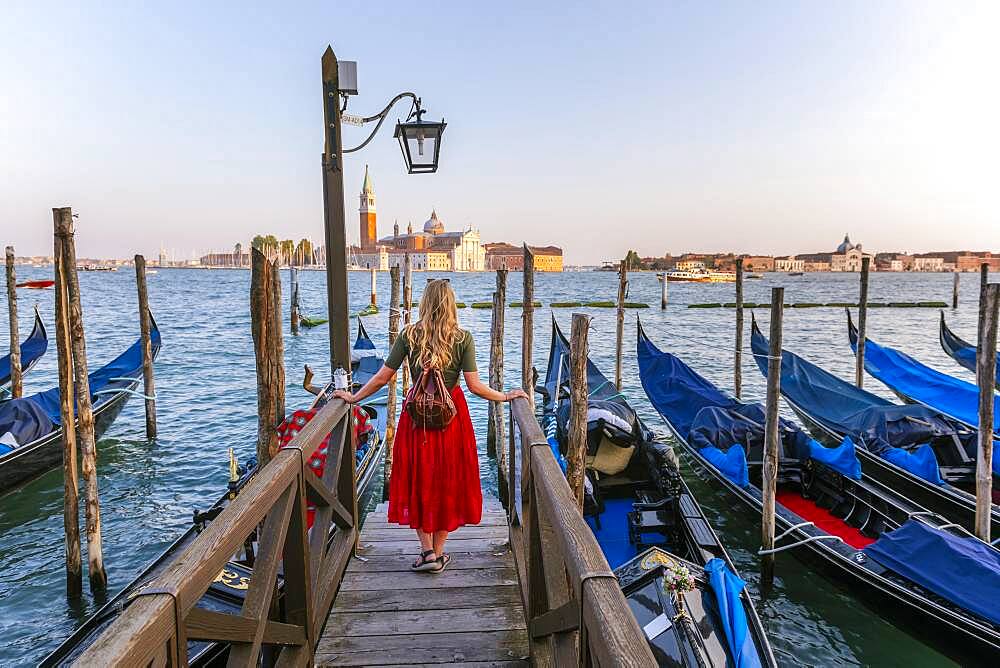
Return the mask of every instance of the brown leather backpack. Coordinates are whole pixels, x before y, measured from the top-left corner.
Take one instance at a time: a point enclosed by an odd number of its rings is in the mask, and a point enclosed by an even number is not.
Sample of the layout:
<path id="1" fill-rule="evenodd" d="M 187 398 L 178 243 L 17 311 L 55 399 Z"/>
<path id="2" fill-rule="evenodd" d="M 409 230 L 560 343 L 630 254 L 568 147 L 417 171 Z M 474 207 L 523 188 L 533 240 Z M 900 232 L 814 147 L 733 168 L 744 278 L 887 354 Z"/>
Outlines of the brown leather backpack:
<path id="1" fill-rule="evenodd" d="M 423 369 L 411 388 L 406 398 L 406 409 L 415 425 L 428 430 L 441 430 L 448 426 L 457 414 L 457 410 L 443 379 L 441 369 L 430 367 Z"/>

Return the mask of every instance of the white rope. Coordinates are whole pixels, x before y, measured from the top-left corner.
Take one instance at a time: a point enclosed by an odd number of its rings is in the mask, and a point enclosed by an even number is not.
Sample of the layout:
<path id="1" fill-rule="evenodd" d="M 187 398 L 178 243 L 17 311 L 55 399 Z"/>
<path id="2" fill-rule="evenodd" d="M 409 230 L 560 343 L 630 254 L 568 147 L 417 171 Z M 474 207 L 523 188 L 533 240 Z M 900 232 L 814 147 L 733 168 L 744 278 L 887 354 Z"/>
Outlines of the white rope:
<path id="1" fill-rule="evenodd" d="M 116 389 L 109 389 L 99 390 L 92 393 L 95 396 L 106 394 L 124 393 L 140 397 L 147 400 L 156 400 L 156 396 L 149 396 L 137 391 L 126 388 L 120 388 Z"/>
<path id="2" fill-rule="evenodd" d="M 763 549 L 758 550 L 758 555 L 774 554 L 780 552 L 816 541 L 830 539 L 842 542 L 845 542 L 840 537 L 832 535 L 820 535 L 818 536 L 813 536 L 791 544 L 767 550 Z"/>

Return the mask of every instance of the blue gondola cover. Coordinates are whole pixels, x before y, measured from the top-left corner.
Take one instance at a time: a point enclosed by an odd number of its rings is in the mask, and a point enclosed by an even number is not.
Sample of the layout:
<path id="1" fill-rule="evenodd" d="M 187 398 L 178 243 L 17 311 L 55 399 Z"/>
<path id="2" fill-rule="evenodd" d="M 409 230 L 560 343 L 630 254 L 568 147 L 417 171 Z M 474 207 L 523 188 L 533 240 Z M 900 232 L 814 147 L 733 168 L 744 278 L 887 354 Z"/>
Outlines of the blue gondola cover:
<path id="1" fill-rule="evenodd" d="M 940 468 L 932 447 L 928 444 L 923 444 L 912 452 L 899 448 L 888 448 L 882 453 L 883 458 L 901 468 L 917 476 L 934 484 L 941 485 L 947 484 L 940 474 Z"/>
<path id="2" fill-rule="evenodd" d="M 874 543 L 865 548 L 865 552 L 875 561 L 940 596 L 996 624 L 1000 623 L 1000 552 L 975 538 L 957 536 L 931 527 L 915 520 L 909 520 L 892 532 L 885 533 Z"/>
<path id="3" fill-rule="evenodd" d="M 855 480 L 861 480 L 862 474 L 860 462 L 856 456 L 854 443 L 849 437 L 845 437 L 837 448 L 826 448 L 811 438 L 806 441 L 805 452 L 799 455 L 803 458 L 809 458 L 821 463 Z"/>
<path id="4" fill-rule="evenodd" d="M 0 404 L 0 437 L 10 433 L 19 445 L 25 445 L 49 433 L 53 427 L 52 421 L 41 407 L 30 398 L 18 398 Z"/>
<path id="5" fill-rule="evenodd" d="M 35 326 L 27 339 L 20 344 L 20 352 L 21 368 L 26 369 L 33 364 L 46 352 L 48 343 L 44 328 L 36 312 Z M 10 354 L 0 357 L 0 387 L 11 380 L 11 359 Z"/>
<path id="6" fill-rule="evenodd" d="M 749 484 L 749 475 L 745 451 L 742 446 L 735 444 L 723 451 L 715 447 L 704 447 L 699 450 L 700 454 L 721 472 L 730 480 L 739 486 L 744 487 Z"/>
<path id="7" fill-rule="evenodd" d="M 719 558 L 713 558 L 706 563 L 704 569 L 717 604 L 731 655 L 735 668 L 754 668 L 761 665 L 758 654 L 750 634 L 746 614 L 740 596 L 745 587 L 744 581 L 728 569 L 724 561 Z"/>

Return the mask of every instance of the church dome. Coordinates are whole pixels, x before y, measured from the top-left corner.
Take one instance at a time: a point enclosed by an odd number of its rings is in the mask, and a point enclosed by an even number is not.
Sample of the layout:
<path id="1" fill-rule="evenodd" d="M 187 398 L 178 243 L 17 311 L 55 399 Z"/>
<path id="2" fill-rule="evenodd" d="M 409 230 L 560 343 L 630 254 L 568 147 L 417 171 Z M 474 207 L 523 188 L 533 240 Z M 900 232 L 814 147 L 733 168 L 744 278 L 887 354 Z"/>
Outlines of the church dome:
<path id="1" fill-rule="evenodd" d="M 837 248 L 837 254 L 844 254 L 848 251 L 857 247 L 854 244 L 852 244 L 849 238 L 849 235 L 845 234 L 844 240 Z"/>
<path id="2" fill-rule="evenodd" d="M 444 226 L 437 216 L 436 210 L 432 210 L 431 217 L 424 223 L 423 230 L 425 233 L 437 235 L 443 233 L 445 230 Z"/>

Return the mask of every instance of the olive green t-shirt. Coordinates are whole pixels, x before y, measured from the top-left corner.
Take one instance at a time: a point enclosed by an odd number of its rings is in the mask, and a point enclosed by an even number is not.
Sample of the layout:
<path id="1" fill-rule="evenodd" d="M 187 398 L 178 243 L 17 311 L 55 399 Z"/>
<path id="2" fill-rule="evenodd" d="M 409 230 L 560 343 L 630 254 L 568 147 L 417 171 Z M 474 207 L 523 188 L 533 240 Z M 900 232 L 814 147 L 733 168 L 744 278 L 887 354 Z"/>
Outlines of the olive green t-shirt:
<path id="1" fill-rule="evenodd" d="M 477 371 L 474 340 L 470 332 L 462 329 L 462 336 L 454 345 L 451 358 L 442 369 L 442 375 L 446 385 L 450 390 L 457 384 L 460 373 Z M 411 377 L 418 378 L 422 370 L 422 366 L 418 353 L 411 354 L 412 350 L 407 336 L 405 331 L 398 336 L 385 361 L 385 365 L 395 370 L 399 369 L 403 362 L 404 358 L 409 358 Z"/>

